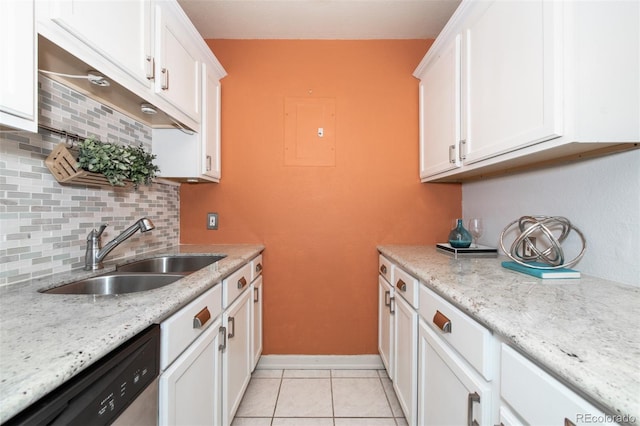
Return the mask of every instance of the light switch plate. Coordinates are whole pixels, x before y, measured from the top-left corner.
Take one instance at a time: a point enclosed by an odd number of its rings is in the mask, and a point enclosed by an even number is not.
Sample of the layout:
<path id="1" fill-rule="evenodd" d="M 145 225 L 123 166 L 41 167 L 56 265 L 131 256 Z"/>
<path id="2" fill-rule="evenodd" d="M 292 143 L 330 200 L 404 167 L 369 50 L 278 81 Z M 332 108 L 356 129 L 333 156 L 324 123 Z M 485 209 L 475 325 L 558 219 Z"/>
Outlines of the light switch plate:
<path id="1" fill-rule="evenodd" d="M 216 213 L 208 213 L 207 218 L 207 229 L 213 230 L 217 230 L 218 228 L 218 214 Z"/>

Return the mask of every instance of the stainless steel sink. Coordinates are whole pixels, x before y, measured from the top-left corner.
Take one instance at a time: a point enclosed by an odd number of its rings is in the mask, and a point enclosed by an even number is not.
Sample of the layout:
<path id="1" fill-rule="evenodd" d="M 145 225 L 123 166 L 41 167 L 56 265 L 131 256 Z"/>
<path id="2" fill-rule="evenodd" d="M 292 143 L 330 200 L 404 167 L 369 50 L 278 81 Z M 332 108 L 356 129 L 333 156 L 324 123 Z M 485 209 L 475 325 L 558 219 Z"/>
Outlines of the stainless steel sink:
<path id="1" fill-rule="evenodd" d="M 150 290 L 162 287 L 172 283 L 184 277 L 184 274 L 163 274 L 159 273 L 137 274 L 133 274 L 113 273 L 90 278 L 53 288 L 41 292 L 49 294 L 79 294 L 102 295 L 108 295 L 130 293 Z"/>
<path id="2" fill-rule="evenodd" d="M 206 255 L 178 255 L 176 256 L 165 256 L 146 259 L 118 266 L 117 270 L 121 272 L 150 273 L 171 273 L 188 274 L 196 271 L 220 260 L 226 256 Z"/>

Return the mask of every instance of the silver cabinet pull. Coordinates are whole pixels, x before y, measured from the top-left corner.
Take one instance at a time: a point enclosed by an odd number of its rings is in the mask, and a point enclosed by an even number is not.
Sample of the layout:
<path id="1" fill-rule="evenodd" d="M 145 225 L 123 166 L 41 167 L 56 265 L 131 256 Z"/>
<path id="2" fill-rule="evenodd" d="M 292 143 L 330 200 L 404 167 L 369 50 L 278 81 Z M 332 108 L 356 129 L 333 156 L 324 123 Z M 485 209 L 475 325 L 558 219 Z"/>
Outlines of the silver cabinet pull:
<path id="1" fill-rule="evenodd" d="M 450 145 L 449 148 L 449 160 L 451 164 L 455 164 L 456 160 L 456 149 L 455 145 Z"/>
<path id="2" fill-rule="evenodd" d="M 399 279 L 396 285 L 396 287 L 400 290 L 404 292 L 406 292 L 407 286 L 405 282 L 401 279 Z"/>
<path id="3" fill-rule="evenodd" d="M 386 292 L 385 290 L 385 306 L 390 307 L 391 302 L 390 291 L 391 290 L 387 290 Z"/>
<path id="4" fill-rule="evenodd" d="M 169 90 L 169 71 L 167 68 L 163 68 L 161 69 L 162 77 L 162 84 L 161 89 L 164 90 Z"/>
<path id="5" fill-rule="evenodd" d="M 389 303 L 390 314 L 395 314 L 395 297 L 390 297 L 390 305 Z"/>
<path id="6" fill-rule="evenodd" d="M 146 56 L 146 68 L 147 66 L 146 78 L 149 80 L 154 80 L 155 78 L 155 59 L 151 56 Z"/>
<path id="7" fill-rule="evenodd" d="M 228 334 L 228 338 L 230 339 L 235 337 L 235 318 L 233 317 L 229 317 L 228 322 L 230 326 L 229 328 L 230 332 Z"/>
<path id="8" fill-rule="evenodd" d="M 473 418 L 473 403 L 476 402 L 480 403 L 480 396 L 475 392 L 473 393 L 469 393 L 468 398 L 467 425 L 470 426 L 479 426 L 478 422 L 474 419 Z"/>
<path id="9" fill-rule="evenodd" d="M 254 288 L 254 300 L 253 298 L 254 303 L 258 303 L 259 301 L 259 290 L 256 286 L 256 288 Z"/>
<path id="10" fill-rule="evenodd" d="M 386 265 L 381 265 L 380 267 L 380 271 L 382 274 L 386 274 L 387 272 L 387 270 Z"/>
<path id="11" fill-rule="evenodd" d="M 239 280 L 238 280 L 237 284 L 237 288 L 240 289 L 242 289 L 245 285 L 246 287 L 247 282 L 246 278 L 244 276 Z"/>
<path id="12" fill-rule="evenodd" d="M 460 142 L 459 157 L 461 161 L 465 160 L 466 158 L 466 146 L 467 140 L 465 139 L 461 139 Z"/>
<path id="13" fill-rule="evenodd" d="M 220 344 L 218 348 L 219 351 L 222 351 L 226 349 L 227 345 L 227 339 L 226 328 L 222 326 L 220 327 L 219 328 L 219 333 L 221 333 L 223 337 L 223 343 Z"/>
<path id="14" fill-rule="evenodd" d="M 437 310 L 433 318 L 432 322 L 445 333 L 451 333 L 451 321 L 443 314 L 439 311 Z"/>
<path id="15" fill-rule="evenodd" d="M 209 308 L 205 306 L 202 310 L 195 315 L 193 321 L 193 328 L 196 329 L 202 328 L 211 318 L 211 315 L 208 309 Z"/>
<path id="16" fill-rule="evenodd" d="M 211 171 L 212 157 L 209 155 L 207 155 L 206 158 L 206 171 Z"/>
<path id="17" fill-rule="evenodd" d="M 256 273 L 260 273 L 261 272 L 263 268 L 261 264 L 262 263 L 257 263 L 255 267 L 255 271 Z"/>

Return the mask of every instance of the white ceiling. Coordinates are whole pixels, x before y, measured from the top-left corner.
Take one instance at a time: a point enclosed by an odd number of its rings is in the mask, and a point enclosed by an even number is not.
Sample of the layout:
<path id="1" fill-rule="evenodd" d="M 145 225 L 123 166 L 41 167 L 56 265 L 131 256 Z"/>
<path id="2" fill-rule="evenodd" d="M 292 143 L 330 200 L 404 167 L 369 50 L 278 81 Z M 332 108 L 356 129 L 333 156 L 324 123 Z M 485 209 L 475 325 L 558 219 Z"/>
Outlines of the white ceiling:
<path id="1" fill-rule="evenodd" d="M 460 0 L 178 0 L 182 7 L 204 39 L 418 39 L 435 38 L 442 29 L 460 2 Z"/>

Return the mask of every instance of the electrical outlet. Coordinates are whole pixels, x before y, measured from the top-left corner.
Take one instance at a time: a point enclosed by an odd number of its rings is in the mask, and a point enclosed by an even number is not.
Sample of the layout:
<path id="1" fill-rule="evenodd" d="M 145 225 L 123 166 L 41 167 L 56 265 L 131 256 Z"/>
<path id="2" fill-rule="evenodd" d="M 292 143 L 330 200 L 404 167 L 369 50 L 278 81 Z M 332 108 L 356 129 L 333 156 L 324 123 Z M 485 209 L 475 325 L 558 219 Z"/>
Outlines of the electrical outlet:
<path id="1" fill-rule="evenodd" d="M 217 230 L 218 228 L 218 214 L 216 213 L 208 213 L 207 218 L 207 229 L 213 230 Z"/>
<path id="2" fill-rule="evenodd" d="M 536 238 L 534 237 L 529 237 L 527 238 L 529 242 L 529 243 L 525 242 L 523 246 L 523 254 L 525 258 L 529 258 L 533 256 L 534 256 L 534 251 L 531 249 L 536 247 Z"/>

